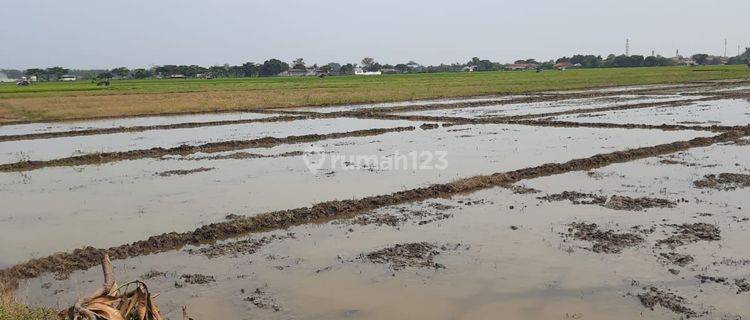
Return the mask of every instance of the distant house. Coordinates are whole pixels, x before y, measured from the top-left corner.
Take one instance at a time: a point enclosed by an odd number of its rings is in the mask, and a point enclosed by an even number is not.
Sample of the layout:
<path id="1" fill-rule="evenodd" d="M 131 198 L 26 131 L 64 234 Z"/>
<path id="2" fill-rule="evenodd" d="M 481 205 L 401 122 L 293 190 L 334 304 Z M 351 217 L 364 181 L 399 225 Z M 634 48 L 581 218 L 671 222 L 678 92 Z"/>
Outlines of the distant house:
<path id="1" fill-rule="evenodd" d="M 291 69 L 277 74 L 277 76 L 292 77 L 315 76 L 319 76 L 325 72 L 323 72 L 315 68 L 310 67 L 312 68 L 300 69 Z"/>
<path id="2" fill-rule="evenodd" d="M 366 76 L 375 75 L 380 75 L 383 73 L 380 71 L 366 71 L 363 69 L 359 67 L 358 67 L 353 71 L 355 71 L 355 75 L 362 75 Z"/>
<path id="3" fill-rule="evenodd" d="M 462 68 L 463 73 L 464 72 L 474 72 L 476 70 L 476 66 L 474 65 L 469 65 Z"/>
<path id="4" fill-rule="evenodd" d="M 508 70 L 516 71 L 517 70 L 532 70 L 537 68 L 538 64 L 532 63 L 515 63 L 511 64 L 506 64 L 505 67 Z"/>
<path id="5" fill-rule="evenodd" d="M 77 79 L 78 78 L 74 75 L 63 75 L 57 80 L 62 81 L 76 81 Z"/>
<path id="6" fill-rule="evenodd" d="M 553 66 L 553 67 L 558 70 L 565 70 L 574 66 L 572 63 L 565 61 L 557 63 Z"/>
<path id="7" fill-rule="evenodd" d="M 409 61 L 411 62 L 407 63 L 407 67 L 414 72 L 422 72 L 424 69 L 424 67 L 418 63 L 413 61 Z"/>
<path id="8" fill-rule="evenodd" d="M 185 75 L 179 74 L 174 74 L 169 76 L 170 79 L 185 79 L 186 77 Z"/>
<path id="9" fill-rule="evenodd" d="M 679 55 L 671 59 L 675 65 L 679 65 L 694 66 L 698 65 L 696 61 L 690 58 L 683 57 Z"/>

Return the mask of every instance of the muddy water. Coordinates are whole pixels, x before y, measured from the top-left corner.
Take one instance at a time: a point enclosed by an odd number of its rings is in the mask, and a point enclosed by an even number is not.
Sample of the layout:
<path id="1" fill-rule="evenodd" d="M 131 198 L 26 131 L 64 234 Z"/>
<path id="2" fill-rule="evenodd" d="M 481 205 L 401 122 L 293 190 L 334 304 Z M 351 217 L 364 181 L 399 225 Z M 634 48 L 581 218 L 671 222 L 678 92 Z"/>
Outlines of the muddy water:
<path id="1" fill-rule="evenodd" d="M 678 90 L 683 90 L 687 88 L 700 87 L 706 86 L 703 84 L 656 84 L 654 85 L 648 85 L 626 86 L 614 87 L 595 89 L 580 90 L 560 91 L 556 91 L 544 92 L 547 94 L 574 94 L 597 93 L 612 93 L 621 92 L 636 91 L 659 90 L 671 89 Z"/>
<path id="2" fill-rule="evenodd" d="M 325 107 L 284 108 L 285 111 L 314 112 L 321 113 L 327 113 L 364 110 L 369 109 L 377 110 L 379 108 L 399 107 L 410 106 L 439 105 L 446 104 L 484 102 L 499 102 L 522 98 L 533 96 L 531 95 L 508 95 L 506 96 L 487 96 L 470 98 L 445 99 L 406 101 L 368 104 Z"/>
<path id="3" fill-rule="evenodd" d="M 670 124 L 681 124 L 703 126 L 717 125 L 726 126 L 746 125 L 750 124 L 750 102 L 742 99 L 731 99 L 700 102 L 687 106 L 669 107 L 660 107 L 630 110 L 623 110 L 560 116 L 552 119 L 560 121 L 583 122 L 594 122 L 624 124 L 647 124 L 651 125 Z"/>
<path id="4" fill-rule="evenodd" d="M 544 102 L 522 103 L 487 106 L 457 109 L 449 109 L 422 111 L 400 112 L 394 114 L 403 115 L 426 116 L 442 117 L 440 116 L 475 118 L 506 116 L 531 115 L 538 114 L 567 111 L 578 109 L 612 107 L 632 105 L 647 103 L 668 102 L 689 100 L 700 98 L 693 96 L 680 96 L 676 95 L 654 96 L 630 95 L 616 95 L 618 96 L 587 98 L 582 98 Z"/>
<path id="5" fill-rule="evenodd" d="M 56 122 L 46 123 L 35 123 L 12 125 L 6 125 L 0 126 L 0 135 L 12 135 L 83 130 L 141 126 L 165 125 L 192 122 L 206 122 L 232 120 L 259 119 L 278 115 L 247 112 L 228 112 L 226 113 L 181 115 L 167 116 L 155 116 L 123 118 L 77 121 Z"/>
<path id="6" fill-rule="evenodd" d="M 162 130 L 156 130 L 143 132 L 56 138 L 26 141 L 14 141 L 0 142 L 0 163 L 9 163 L 27 160 L 48 160 L 83 154 L 124 151 L 138 149 L 147 149 L 155 147 L 173 147 L 181 145 L 196 145 L 212 142 L 235 140 L 248 140 L 266 137 L 282 137 L 312 134 L 321 134 L 377 128 L 389 128 L 412 125 L 412 122 L 400 121 L 368 120 L 355 119 L 306 119 L 306 120 L 272 123 L 262 123 Z"/>
<path id="7" fill-rule="evenodd" d="M 692 150 L 669 157 L 653 158 L 601 168 L 592 173 L 582 172 L 523 181 L 523 185 L 541 190 L 539 194 L 513 194 L 510 190 L 497 188 L 450 199 L 437 199 L 376 210 L 371 216 L 417 211 L 425 215 L 392 225 L 360 225 L 353 219 L 296 227 L 274 234 L 295 237 L 271 242 L 251 254 L 232 253 L 210 258 L 197 254 L 173 252 L 114 262 L 119 279 L 135 279 L 154 269 L 166 274 L 149 280 L 152 291 L 160 292 L 159 304 L 168 317 L 179 317 L 179 305 L 187 304 L 194 318 L 271 319 L 407 318 L 414 319 L 484 319 L 490 316 L 512 319 L 672 319 L 684 317 L 658 306 L 652 311 L 643 307 L 636 296 L 648 285 L 670 290 L 686 299 L 683 304 L 710 319 L 732 319 L 750 316 L 747 306 L 748 293 L 737 294 L 734 286 L 711 283 L 701 284 L 696 275 L 723 276 L 730 279 L 750 277 L 747 267 L 726 262 L 750 259 L 750 251 L 745 250 L 750 222 L 737 222 L 750 202 L 745 190 L 724 191 L 696 189 L 691 182 L 707 174 L 725 172 L 750 173 L 750 150 L 747 146 L 724 145 Z M 67 280 L 59 281 L 47 276 L 23 283 L 17 294 L 24 300 L 49 306 L 66 306 L 79 296 L 97 287 L 101 277 L 99 267 L 85 272 L 76 272 Z M 632 227 L 655 228 L 655 232 L 642 235 L 647 240 L 616 255 L 590 252 L 591 244 L 562 236 L 573 221 L 596 223 L 603 228 L 630 233 Z M 600 206 L 541 201 L 536 197 L 564 191 L 577 191 L 596 194 L 659 197 L 675 201 L 685 197 L 673 208 L 654 208 L 643 211 L 617 211 Z M 673 229 L 667 225 L 697 222 L 709 223 L 721 228 L 721 240 L 690 243 L 673 250 L 694 257 L 695 261 L 683 267 L 667 264 L 657 254 L 671 250 L 655 247 L 655 242 L 670 235 Z M 375 264 L 361 256 L 399 243 L 434 242 L 440 252 L 433 260 L 445 268 L 408 268 L 396 271 L 389 264 Z M 180 275 L 192 273 L 215 276 L 216 282 L 200 285 L 183 284 Z M 677 159 L 698 164 L 692 166 L 663 164 L 663 158 Z M 277 307 L 257 307 L 249 298 Z M 435 215 L 448 215 L 433 222 Z M 255 240 L 268 234 L 253 235 Z M 263 294 L 253 294 L 258 287 Z"/>
<path id="8" fill-rule="evenodd" d="M 89 245 L 103 247 L 123 244 L 164 232 L 191 230 L 200 225 L 223 220 L 226 214 L 253 214 L 276 210 L 301 207 L 328 200 L 349 199 L 392 192 L 476 175 L 507 171 L 552 162 L 561 162 L 605 152 L 652 145 L 710 135 L 705 132 L 682 131 L 670 132 L 642 130 L 546 128 L 525 126 L 491 125 L 477 125 L 385 134 L 380 136 L 352 138 L 325 141 L 319 144 L 326 157 L 319 171 L 311 173 L 300 156 L 273 158 L 193 161 L 178 159 L 125 161 L 106 165 L 65 168 L 48 168 L 20 174 L 0 174 L 0 194 L 7 209 L 0 213 L 3 245 L 0 249 L 1 264 L 6 265 L 58 251 Z M 357 155 L 372 155 L 385 160 L 412 152 L 446 152 L 447 167 L 443 170 L 422 170 L 416 169 L 382 170 L 365 167 L 355 171 L 340 162 L 334 167 L 331 163 L 334 155 L 342 156 L 347 162 Z M 309 144 L 281 146 L 269 149 L 244 151 L 269 155 L 308 150 Z M 155 174 L 178 169 L 191 170 L 199 168 L 213 168 L 209 171 L 164 177 Z M 40 232 L 32 234 L 27 232 L 31 227 Z M 431 164 L 439 165 L 436 157 Z"/>

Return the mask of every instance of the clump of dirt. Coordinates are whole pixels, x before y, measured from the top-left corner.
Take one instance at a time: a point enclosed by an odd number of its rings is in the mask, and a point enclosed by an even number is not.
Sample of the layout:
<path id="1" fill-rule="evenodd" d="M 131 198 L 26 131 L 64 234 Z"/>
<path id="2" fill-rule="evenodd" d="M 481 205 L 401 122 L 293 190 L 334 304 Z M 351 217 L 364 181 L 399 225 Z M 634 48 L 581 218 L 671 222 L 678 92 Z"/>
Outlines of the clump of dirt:
<path id="1" fill-rule="evenodd" d="M 734 190 L 740 188 L 750 187 L 750 175 L 746 174 L 730 173 L 720 173 L 718 176 L 713 174 L 704 176 L 702 180 L 693 181 L 694 186 L 698 188 L 708 188 L 726 191 Z"/>
<path id="2" fill-rule="evenodd" d="M 276 158 L 289 157 L 300 156 L 304 155 L 304 151 L 292 151 L 279 154 L 268 155 L 251 153 L 247 152 L 237 152 L 224 155 L 204 156 L 200 157 L 184 158 L 177 158 L 180 160 L 190 160 L 194 161 L 213 160 L 242 160 L 246 159 L 269 158 Z"/>
<path id="3" fill-rule="evenodd" d="M 625 248 L 635 246 L 643 242 L 644 238 L 640 235 L 632 233 L 617 233 L 611 230 L 601 231 L 596 224 L 589 224 L 582 222 L 570 224 L 567 235 L 576 239 L 594 243 L 591 250 L 597 253 L 603 253 L 612 254 L 619 253 Z"/>
<path id="4" fill-rule="evenodd" d="M 363 225 L 373 225 L 381 226 L 385 225 L 395 227 L 400 225 L 409 219 L 405 216 L 397 216 L 389 213 L 379 214 L 369 214 L 361 215 L 356 218 L 352 221 L 354 224 Z"/>
<path id="5" fill-rule="evenodd" d="M 638 297 L 643 306 L 652 310 L 658 305 L 671 311 L 689 318 L 698 316 L 698 313 L 685 305 L 688 304 L 686 299 L 671 292 L 661 290 L 652 286 L 651 287 L 645 288 L 646 292 L 639 294 Z"/>
<path id="6" fill-rule="evenodd" d="M 167 273 L 156 270 L 153 269 L 149 271 L 140 276 L 140 279 L 146 281 L 146 280 L 150 280 L 159 277 L 165 277 Z"/>
<path id="7" fill-rule="evenodd" d="M 603 205 L 607 202 L 607 197 L 593 194 L 590 194 L 573 191 L 566 191 L 556 194 L 546 195 L 548 196 L 538 197 L 537 199 L 543 200 L 551 202 L 556 201 L 563 201 L 567 200 L 577 205 L 584 204 L 590 204 Z"/>
<path id="8" fill-rule="evenodd" d="M 285 235 L 275 235 L 267 236 L 257 239 L 249 239 L 233 242 L 219 244 L 215 244 L 195 249 L 189 249 L 185 250 L 190 254 L 201 254 L 209 258 L 213 258 L 218 256 L 229 255 L 237 256 L 241 254 L 253 254 L 266 245 L 278 240 L 289 239 L 295 237 L 294 233 L 288 233 Z"/>
<path id="9" fill-rule="evenodd" d="M 527 187 L 523 185 L 513 185 L 508 188 L 515 194 L 534 194 L 542 192 L 538 190 L 533 188 Z"/>
<path id="10" fill-rule="evenodd" d="M 428 130 L 435 129 L 439 128 L 439 124 L 435 123 L 425 123 L 420 126 L 420 129 L 424 130 Z"/>
<path id="11" fill-rule="evenodd" d="M 425 242 L 416 243 L 398 244 L 393 246 L 372 252 L 365 255 L 364 257 L 371 262 L 381 264 L 389 264 L 392 269 L 396 271 L 402 270 L 406 268 L 426 268 L 441 269 L 446 267 L 441 264 L 434 262 L 434 257 L 440 254 L 436 245 Z"/>
<path id="12" fill-rule="evenodd" d="M 398 227 L 408 221 L 418 221 L 417 225 L 423 225 L 453 217 L 453 214 L 440 212 L 457 208 L 454 206 L 437 203 L 431 203 L 427 205 L 434 210 L 423 210 L 417 209 L 401 208 L 390 213 L 369 213 L 360 215 L 350 221 L 351 224 L 364 225 L 370 225 Z"/>
<path id="13" fill-rule="evenodd" d="M 256 307 L 261 309 L 272 310 L 275 312 L 281 311 L 281 308 L 276 302 L 273 298 L 268 296 L 267 293 L 260 288 L 256 288 L 250 295 L 242 300 L 252 303 Z M 244 288 L 242 292 L 244 293 Z"/>
<path id="14" fill-rule="evenodd" d="M 696 279 L 700 280 L 701 283 L 705 283 L 710 282 L 721 284 L 727 284 L 729 280 L 725 277 L 720 277 L 701 275 L 695 275 Z"/>
<path id="15" fill-rule="evenodd" d="M 677 265 L 681 267 L 684 267 L 688 265 L 694 261 L 694 259 L 691 255 L 685 254 L 681 254 L 674 252 L 670 252 L 668 253 L 661 253 L 660 256 L 668 261 L 673 264 Z"/>
<path id="16" fill-rule="evenodd" d="M 615 210 L 619 210 L 640 211 L 648 208 L 652 208 L 656 207 L 661 208 L 671 208 L 677 205 L 676 203 L 665 199 L 643 197 L 641 198 L 634 198 L 616 195 L 611 197 L 604 205 L 604 207 Z"/>
<path id="17" fill-rule="evenodd" d="M 209 275 L 197 274 L 184 274 L 180 276 L 180 279 L 184 280 L 185 283 L 192 284 L 206 284 L 211 283 L 216 281 L 214 277 Z"/>
<path id="18" fill-rule="evenodd" d="M 163 177 L 176 176 L 186 175 L 195 173 L 204 172 L 210 171 L 215 169 L 216 168 L 211 168 L 202 167 L 193 169 L 182 170 L 184 169 L 177 170 L 173 170 L 160 172 L 155 174 L 156 175 Z"/>
<path id="19" fill-rule="evenodd" d="M 738 288 L 737 294 L 745 293 L 746 292 L 750 292 L 750 281 L 749 283 L 747 279 L 735 279 L 734 283 Z"/>
<path id="20" fill-rule="evenodd" d="M 671 225 L 676 228 L 676 230 L 673 235 L 665 239 L 657 241 L 657 245 L 666 245 L 672 248 L 674 248 L 698 241 L 716 241 L 721 240 L 720 230 L 717 226 L 705 223 L 693 223 L 694 224 Z"/>

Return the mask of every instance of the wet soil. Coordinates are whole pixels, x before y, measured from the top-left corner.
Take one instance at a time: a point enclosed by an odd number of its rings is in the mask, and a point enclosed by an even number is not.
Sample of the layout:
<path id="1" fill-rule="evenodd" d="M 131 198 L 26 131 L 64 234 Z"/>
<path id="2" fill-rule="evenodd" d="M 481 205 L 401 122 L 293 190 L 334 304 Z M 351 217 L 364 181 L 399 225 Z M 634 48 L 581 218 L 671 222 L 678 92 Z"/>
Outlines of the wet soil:
<path id="1" fill-rule="evenodd" d="M 652 286 L 643 289 L 646 291 L 638 295 L 638 297 L 643 306 L 649 309 L 654 310 L 657 305 L 673 312 L 689 318 L 695 317 L 700 314 L 687 306 L 689 304 L 686 299 L 671 292 L 667 291 Z"/>
<path id="2" fill-rule="evenodd" d="M 594 204 L 599 205 L 603 205 L 607 202 L 607 197 L 599 195 L 586 193 L 582 193 L 574 191 L 566 191 L 557 194 L 553 194 L 541 197 L 538 197 L 538 199 L 551 202 L 554 201 L 563 201 L 567 200 L 574 204 L 579 205 L 589 205 Z"/>
<path id="3" fill-rule="evenodd" d="M 374 136 L 392 132 L 413 131 L 415 127 L 398 127 L 394 128 L 357 130 L 343 133 L 315 134 L 299 136 L 291 136 L 283 138 L 268 137 L 250 140 L 239 140 L 207 143 L 200 145 L 183 145 L 172 148 L 163 148 L 159 147 L 148 149 L 116 152 L 89 154 L 45 161 L 25 161 L 0 165 L 0 172 L 14 172 L 34 170 L 49 167 L 72 166 L 101 164 L 119 161 L 149 158 L 159 158 L 170 155 L 180 155 L 184 156 L 196 153 L 212 153 L 230 151 L 252 148 L 268 148 L 280 145 L 310 142 L 350 137 Z"/>
<path id="4" fill-rule="evenodd" d="M 561 193 L 538 197 L 538 199 L 551 202 L 554 201 L 563 201 L 567 200 L 576 205 L 598 205 L 615 210 L 640 211 L 650 208 L 670 208 L 676 206 L 676 203 L 665 199 L 651 198 L 647 197 L 635 198 L 624 196 L 615 195 L 610 197 L 594 194 L 571 191 L 565 191 Z"/>
<path id="5" fill-rule="evenodd" d="M 208 284 L 216 281 L 214 277 L 209 275 L 197 274 L 184 274 L 180 276 L 180 279 L 184 281 L 184 283 L 191 284 Z"/>
<path id="6" fill-rule="evenodd" d="M 441 264 L 434 262 L 434 257 L 440 254 L 437 245 L 424 242 L 419 243 L 415 243 L 397 244 L 391 247 L 386 248 L 369 253 L 363 256 L 363 259 L 378 264 L 388 264 L 395 271 L 402 270 L 408 268 L 420 268 L 443 269 L 446 267 Z"/>
<path id="7" fill-rule="evenodd" d="M 424 130 L 428 130 L 435 129 L 439 128 L 439 124 L 433 123 L 426 123 L 421 125 L 420 124 L 420 129 Z"/>
<path id="8" fill-rule="evenodd" d="M 201 168 L 190 169 L 170 170 L 156 173 L 155 175 L 163 177 L 187 175 L 197 173 L 210 171 L 215 169 L 216 168 L 199 167 Z"/>
<path id="9" fill-rule="evenodd" d="M 670 263 L 677 265 L 681 267 L 685 267 L 694 261 L 694 257 L 690 255 L 686 254 L 682 254 L 674 252 L 669 252 L 667 253 L 660 253 L 660 256 Z"/>
<path id="10" fill-rule="evenodd" d="M 248 233 L 281 229 L 296 225 L 351 216 L 377 208 L 393 205 L 461 194 L 497 186 L 508 186 L 522 180 L 560 174 L 575 171 L 586 171 L 614 164 L 678 152 L 693 148 L 709 146 L 717 143 L 731 141 L 749 134 L 750 128 L 744 130 L 728 132 L 711 137 L 703 137 L 690 140 L 596 155 L 588 158 L 577 159 L 562 163 L 553 163 L 507 172 L 462 179 L 449 183 L 402 191 L 386 195 L 368 197 L 357 200 L 346 200 L 321 203 L 311 207 L 272 212 L 206 225 L 193 231 L 180 233 L 174 232 L 153 236 L 145 240 L 106 249 L 88 247 L 35 259 L 0 271 L 0 279 L 19 279 L 34 278 L 46 272 L 59 273 L 62 277 L 76 270 L 84 270 L 99 264 L 101 254 L 106 251 L 113 260 L 178 249 L 187 244 L 200 244 L 229 238 Z"/>
<path id="11" fill-rule="evenodd" d="M 636 246 L 644 242 L 645 239 L 639 234 L 631 233 L 620 233 L 610 230 L 601 230 L 597 224 L 589 223 L 579 222 L 570 224 L 567 236 L 577 239 L 593 243 L 591 250 L 596 253 L 616 254 L 621 252 L 626 248 Z"/>
<path id="12" fill-rule="evenodd" d="M 673 248 L 700 241 L 716 241 L 721 240 L 721 231 L 717 226 L 705 223 L 691 223 L 693 224 L 672 225 L 675 229 L 673 235 L 665 239 L 660 240 L 656 243 L 660 246 L 664 245 Z"/>
<path id="13" fill-rule="evenodd" d="M 639 211 L 650 208 L 671 208 L 676 206 L 675 202 L 664 199 L 643 197 L 639 198 L 634 198 L 626 196 L 620 196 L 616 195 L 609 198 L 604 207 L 611 209 L 618 210 Z"/>
<path id="14" fill-rule="evenodd" d="M 257 288 L 253 290 L 249 296 L 244 298 L 243 300 L 249 302 L 254 306 L 260 309 L 271 310 L 275 312 L 281 311 L 281 307 L 277 303 L 275 299 L 271 297 L 261 288 Z M 244 288 L 242 292 L 244 294 Z"/>
<path id="15" fill-rule="evenodd" d="M 266 236 L 256 239 L 253 238 L 239 241 L 216 244 L 205 246 L 195 249 L 192 248 L 185 251 L 191 254 L 200 254 L 210 258 L 227 255 L 237 256 L 247 254 L 253 254 L 257 252 L 265 246 L 275 241 L 293 238 L 296 236 L 292 233 L 288 233 L 284 235 L 276 235 Z"/>
<path id="16" fill-rule="evenodd" d="M 698 188 L 708 188 L 726 191 L 742 188 L 750 187 L 750 174 L 728 173 L 721 173 L 718 175 L 713 174 L 704 176 L 704 178 L 700 180 L 694 181 L 694 186 Z"/>
<path id="17" fill-rule="evenodd" d="M 305 154 L 303 151 L 292 151 L 278 154 L 269 155 L 252 153 L 246 152 L 236 152 L 228 154 L 222 155 L 205 156 L 197 157 L 184 158 L 182 157 L 177 160 L 193 161 L 216 160 L 239 160 L 248 159 L 271 158 L 279 158 L 301 156 Z"/>

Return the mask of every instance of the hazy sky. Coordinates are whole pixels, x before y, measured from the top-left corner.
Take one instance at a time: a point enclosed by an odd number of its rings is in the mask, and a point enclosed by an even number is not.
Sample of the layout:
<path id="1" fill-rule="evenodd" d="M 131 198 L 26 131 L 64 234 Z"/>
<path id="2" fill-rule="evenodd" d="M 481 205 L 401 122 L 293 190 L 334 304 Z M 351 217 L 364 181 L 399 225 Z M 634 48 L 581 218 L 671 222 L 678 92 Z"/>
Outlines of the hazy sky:
<path id="1" fill-rule="evenodd" d="M 274 56 L 286 61 L 302 56 L 308 63 L 359 62 L 363 56 L 371 56 L 381 63 L 396 63 L 411 60 L 426 64 L 464 62 L 475 56 L 505 63 L 520 58 L 548 59 L 575 53 L 624 53 L 625 39 L 631 38 L 631 53 L 649 55 L 653 49 L 658 54 L 673 56 L 677 48 L 685 55 L 700 52 L 723 54 L 724 38 L 729 40 L 729 55 L 736 55 L 738 45 L 749 46 L 750 38 L 746 22 L 750 14 L 750 0 L 630 0 L 626 1 L 558 0 L 495 1 L 489 0 L 381 0 L 375 1 L 347 0 L 116 0 L 0 0 L 0 68 L 19 68 L 61 66 L 76 68 L 144 67 L 166 64 L 237 64 L 248 61 L 261 62 Z"/>

